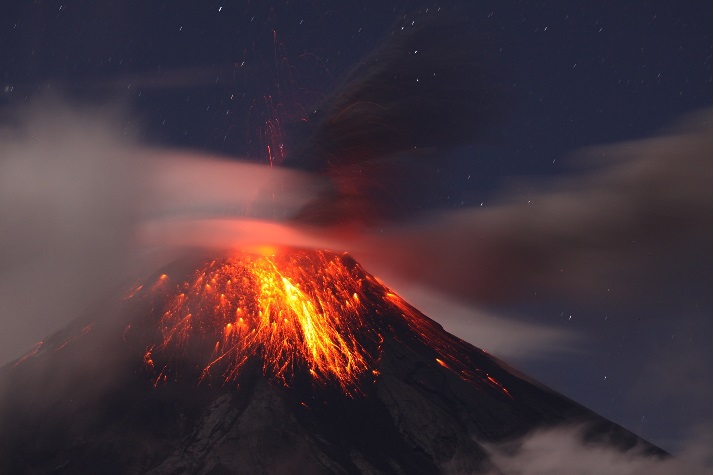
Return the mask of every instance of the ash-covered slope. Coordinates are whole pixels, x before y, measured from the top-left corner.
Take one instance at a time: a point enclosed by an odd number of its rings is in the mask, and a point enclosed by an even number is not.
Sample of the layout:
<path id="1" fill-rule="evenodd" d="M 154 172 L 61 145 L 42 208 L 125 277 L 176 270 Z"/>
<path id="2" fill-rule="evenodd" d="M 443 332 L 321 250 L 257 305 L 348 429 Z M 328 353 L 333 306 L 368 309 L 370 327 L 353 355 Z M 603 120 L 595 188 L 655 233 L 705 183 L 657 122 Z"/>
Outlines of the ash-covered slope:
<path id="1" fill-rule="evenodd" d="M 206 260 L 177 263 L 122 297 L 95 309 L 0 371 L 0 473 L 139 473 L 170 474 L 193 473 L 376 473 L 499 473 L 489 457 L 489 446 L 514 440 L 534 429 L 567 424 L 583 424 L 590 441 L 628 449 L 639 443 L 653 453 L 662 453 L 631 433 L 537 383 L 527 380 L 493 357 L 451 335 L 387 289 L 349 257 L 324 252 L 291 250 L 272 257 L 233 254 Z"/>

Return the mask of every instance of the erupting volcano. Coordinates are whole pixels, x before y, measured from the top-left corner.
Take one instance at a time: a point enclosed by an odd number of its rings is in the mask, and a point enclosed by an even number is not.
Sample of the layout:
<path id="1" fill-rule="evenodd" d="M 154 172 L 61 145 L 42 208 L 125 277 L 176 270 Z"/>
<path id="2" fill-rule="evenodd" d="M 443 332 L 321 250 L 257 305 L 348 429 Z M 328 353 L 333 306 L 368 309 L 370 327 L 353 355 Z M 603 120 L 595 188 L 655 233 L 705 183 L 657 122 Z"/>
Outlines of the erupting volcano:
<path id="1" fill-rule="evenodd" d="M 377 368 L 383 339 L 405 324 L 420 342 L 433 348 L 438 356 L 434 361 L 476 384 L 489 384 L 509 395 L 508 390 L 486 373 L 479 374 L 458 360 L 458 342 L 446 337 L 417 311 L 367 273 L 350 256 L 321 251 L 265 249 L 273 255 L 259 255 L 243 252 L 212 260 L 202 267 L 172 295 L 160 322 L 162 340 L 149 346 L 144 358 L 150 368 L 160 368 L 155 384 L 177 377 L 172 362 L 190 353 L 190 358 L 202 368 L 199 381 L 217 379 L 224 384 L 237 380 L 242 366 L 252 357 L 261 361 L 264 376 L 287 387 L 301 377 L 310 379 L 317 388 L 339 387 L 346 396 L 353 397 L 366 394 L 365 385 L 380 374 Z M 154 288 L 168 277 L 163 273 Z"/>
<path id="2" fill-rule="evenodd" d="M 495 469 L 487 447 L 513 440 L 536 428 L 583 423 L 588 440 L 627 449 L 641 442 L 654 454 L 659 451 L 629 432 L 518 373 L 500 361 L 448 333 L 388 289 L 349 256 L 324 251 L 296 249 L 262 249 L 258 252 L 233 252 L 179 261 L 133 288 L 121 298 L 111 299 L 37 346 L 25 356 L 1 369 L 4 405 L 0 427 L 0 470 L 17 473 L 485 473 Z"/>

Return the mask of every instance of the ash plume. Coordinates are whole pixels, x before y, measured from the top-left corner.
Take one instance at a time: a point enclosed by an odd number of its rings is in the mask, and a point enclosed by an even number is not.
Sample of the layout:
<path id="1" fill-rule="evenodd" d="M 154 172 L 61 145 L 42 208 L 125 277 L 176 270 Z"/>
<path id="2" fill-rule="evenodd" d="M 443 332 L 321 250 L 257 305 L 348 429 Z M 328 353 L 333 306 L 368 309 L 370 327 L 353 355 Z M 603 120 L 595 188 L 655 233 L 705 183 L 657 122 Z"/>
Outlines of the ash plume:
<path id="1" fill-rule="evenodd" d="M 371 196 L 394 197 L 393 187 L 399 188 L 405 170 L 416 170 L 419 164 L 450 149 L 482 139 L 495 122 L 498 91 L 495 79 L 495 65 L 486 36 L 480 33 L 466 8 L 422 12 L 405 15 L 397 21 L 381 45 L 363 59 L 316 109 L 306 124 L 306 135 L 284 162 L 285 166 L 312 171 L 325 176 L 331 187 L 315 202 L 304 208 L 296 217 L 297 221 L 320 223 L 354 220 L 375 221 L 395 210 L 365 198 Z M 322 200 L 339 202 L 340 209 L 320 206 Z"/>
<path id="2" fill-rule="evenodd" d="M 473 141 L 493 123 L 495 88 L 491 85 L 493 65 L 487 54 L 487 41 L 477 31 L 468 13 L 451 11 L 404 15 L 398 20 L 382 44 L 362 60 L 337 86 L 334 93 L 318 106 L 309 121 L 313 128 L 304 142 L 288 158 L 287 163 L 302 169 L 324 171 L 330 168 L 367 162 L 373 159 L 416 148 L 452 147 Z"/>

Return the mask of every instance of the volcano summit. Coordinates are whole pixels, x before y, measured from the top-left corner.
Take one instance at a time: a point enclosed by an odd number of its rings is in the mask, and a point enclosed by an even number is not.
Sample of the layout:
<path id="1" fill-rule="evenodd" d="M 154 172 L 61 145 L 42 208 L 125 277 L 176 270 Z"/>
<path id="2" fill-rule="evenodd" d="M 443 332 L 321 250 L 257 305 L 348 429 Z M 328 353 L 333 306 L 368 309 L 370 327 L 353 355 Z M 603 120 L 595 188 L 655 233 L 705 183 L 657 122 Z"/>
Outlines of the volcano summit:
<path id="1" fill-rule="evenodd" d="M 626 450 L 638 445 L 654 456 L 665 454 L 624 429 L 518 373 L 504 363 L 452 335 L 389 290 L 349 256 L 314 250 L 282 249 L 255 253 L 238 252 L 179 261 L 135 287 L 123 297 L 103 303 L 1 370 L 0 469 L 3 473 L 242 473 L 501 473 L 490 454 L 493 445 L 507 445 L 535 429 L 579 425 L 587 442 Z"/>

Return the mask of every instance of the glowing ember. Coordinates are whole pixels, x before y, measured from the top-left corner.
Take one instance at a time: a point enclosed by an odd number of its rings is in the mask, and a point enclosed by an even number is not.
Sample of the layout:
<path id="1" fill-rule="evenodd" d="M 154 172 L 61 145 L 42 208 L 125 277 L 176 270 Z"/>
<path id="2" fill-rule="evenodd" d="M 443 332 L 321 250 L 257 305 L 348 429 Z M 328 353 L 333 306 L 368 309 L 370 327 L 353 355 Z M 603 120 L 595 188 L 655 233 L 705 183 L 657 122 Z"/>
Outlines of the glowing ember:
<path id="1" fill-rule="evenodd" d="M 196 272 L 192 281 L 184 284 L 182 291 L 172 298 L 161 320 L 163 341 L 148 350 L 145 356 L 146 364 L 153 367 L 156 353 L 194 350 L 197 345 L 204 352 L 210 346 L 209 356 L 203 363 L 202 380 L 218 372 L 224 381 L 235 380 L 241 368 L 250 356 L 259 356 L 263 363 L 263 372 L 288 386 L 292 381 L 297 370 L 307 370 L 316 383 L 336 382 L 347 395 L 359 393 L 360 379 L 370 372 L 381 338 L 375 330 L 366 325 L 363 318 L 364 308 L 360 303 L 361 281 L 340 256 L 318 251 L 298 251 L 283 255 L 267 256 L 242 253 L 211 262 Z M 162 371 L 157 377 L 157 382 L 166 379 Z"/>

